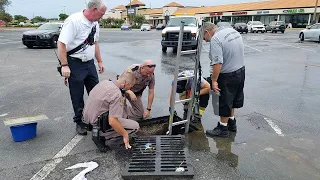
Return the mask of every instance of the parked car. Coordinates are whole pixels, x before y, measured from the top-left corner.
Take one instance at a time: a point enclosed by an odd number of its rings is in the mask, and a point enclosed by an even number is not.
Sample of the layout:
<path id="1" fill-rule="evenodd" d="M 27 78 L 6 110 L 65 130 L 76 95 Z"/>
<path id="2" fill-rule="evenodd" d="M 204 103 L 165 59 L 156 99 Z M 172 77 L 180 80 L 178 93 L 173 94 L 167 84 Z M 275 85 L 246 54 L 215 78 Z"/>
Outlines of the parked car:
<path id="1" fill-rule="evenodd" d="M 262 33 L 266 32 L 266 30 L 264 24 L 259 21 L 250 21 L 247 23 L 248 29 L 251 33 L 257 32 L 256 33 L 260 32 Z"/>
<path id="2" fill-rule="evenodd" d="M 234 29 L 241 33 L 248 33 L 248 28 L 247 24 L 243 23 L 237 23 L 234 25 Z"/>
<path id="3" fill-rule="evenodd" d="M 150 31 L 152 27 L 151 26 L 150 24 L 142 24 L 140 30 L 143 31 Z"/>
<path id="4" fill-rule="evenodd" d="M 60 33 L 63 23 L 45 23 L 35 30 L 31 30 L 29 31 L 23 32 L 23 35 L 22 40 L 23 44 L 29 48 L 31 48 L 34 46 L 50 46 L 54 48 L 58 47 L 57 46 L 57 43 Z"/>
<path id="5" fill-rule="evenodd" d="M 156 30 L 163 30 L 165 27 L 165 25 L 163 24 L 159 24 L 156 26 Z"/>
<path id="6" fill-rule="evenodd" d="M 132 30 L 132 28 L 130 24 L 124 24 L 121 26 L 121 30 Z"/>
<path id="7" fill-rule="evenodd" d="M 228 22 L 218 22 L 217 25 L 219 27 L 225 27 L 232 28 L 232 25 Z"/>
<path id="8" fill-rule="evenodd" d="M 273 32 L 277 33 L 279 31 L 283 33 L 284 33 L 286 28 L 285 26 L 285 22 L 283 21 L 273 21 L 269 23 L 270 24 L 266 26 L 266 32 L 271 31 L 269 32 L 275 33 Z"/>
<path id="9" fill-rule="evenodd" d="M 317 23 L 315 24 L 310 27 L 300 31 L 299 36 L 300 40 L 303 41 L 306 39 L 312 40 L 314 41 L 318 41 L 320 44 L 320 23 Z"/>

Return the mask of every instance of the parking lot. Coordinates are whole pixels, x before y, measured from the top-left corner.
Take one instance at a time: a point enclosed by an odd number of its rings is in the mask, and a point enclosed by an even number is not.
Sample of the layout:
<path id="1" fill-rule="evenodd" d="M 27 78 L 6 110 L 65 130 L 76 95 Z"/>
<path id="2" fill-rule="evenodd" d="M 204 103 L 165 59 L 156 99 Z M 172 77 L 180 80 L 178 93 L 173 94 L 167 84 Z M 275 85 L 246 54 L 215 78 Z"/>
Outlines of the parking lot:
<path id="1" fill-rule="evenodd" d="M 243 108 L 236 112 L 238 123 L 238 132 L 229 138 L 214 138 L 206 137 L 203 133 L 197 134 L 190 134 L 189 143 L 190 158 L 195 172 L 195 179 L 306 179 L 311 180 L 320 178 L 320 123 L 319 119 L 320 115 L 320 64 L 319 60 L 320 50 L 320 44 L 316 42 L 306 41 L 299 43 L 299 30 L 287 30 L 284 34 L 264 33 L 254 33 L 242 34 L 245 47 L 246 78 L 245 87 L 245 104 Z M 0 120 L 17 117 L 28 116 L 45 115 L 49 118 L 38 123 L 37 137 L 28 141 L 17 143 L 13 142 L 9 128 L 2 123 L 0 127 L 0 177 L 7 180 L 24 179 L 71 179 L 84 169 L 64 170 L 68 167 L 78 163 L 94 161 L 98 163 L 99 167 L 86 175 L 87 179 L 121 179 L 121 172 L 129 158 L 128 153 L 122 148 L 114 150 L 104 154 L 99 152 L 91 139 L 91 133 L 86 136 L 77 136 L 72 119 L 73 113 L 69 92 L 62 79 L 56 70 L 56 66 L 58 62 L 53 49 L 49 48 L 38 48 L 28 49 L 21 43 L 21 39 L 23 30 L 5 30 L 0 32 Z M 112 30 L 102 29 L 100 35 L 100 47 L 106 70 L 105 74 L 99 75 L 100 80 L 113 79 L 127 67 L 132 64 L 140 63 L 147 59 L 153 60 L 157 65 L 155 73 L 156 77 L 155 96 L 151 114 L 152 117 L 168 115 L 170 87 L 173 76 L 176 54 L 169 48 L 166 54 L 161 52 L 161 32 L 153 30 L 149 32 Z M 215 126 L 219 118 L 212 114 L 211 100 L 203 118 L 204 131 Z M 210 61 L 208 57 L 209 45 L 204 42 L 201 57 L 201 63 L 204 77 L 209 76 L 209 65 Z M 193 68 L 194 60 L 190 57 L 182 57 L 180 69 Z M 144 103 L 148 98 L 144 92 Z"/>

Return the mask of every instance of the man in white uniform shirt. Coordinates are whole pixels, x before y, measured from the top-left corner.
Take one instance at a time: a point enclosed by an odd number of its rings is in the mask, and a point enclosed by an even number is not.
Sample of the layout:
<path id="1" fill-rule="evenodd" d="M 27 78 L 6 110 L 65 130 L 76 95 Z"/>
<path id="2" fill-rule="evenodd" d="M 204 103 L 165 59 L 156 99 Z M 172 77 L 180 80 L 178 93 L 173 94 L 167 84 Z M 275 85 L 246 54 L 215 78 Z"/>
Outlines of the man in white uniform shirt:
<path id="1" fill-rule="evenodd" d="M 100 73 L 104 73 L 104 65 L 103 65 L 98 42 L 99 38 L 99 26 L 98 21 L 106 12 L 107 8 L 103 0 L 90 0 L 86 9 L 80 12 L 71 15 L 65 20 L 58 41 L 58 55 L 61 65 L 61 74 L 68 81 L 70 94 L 74 112 L 74 121 L 77 125 L 76 130 L 79 135 L 87 135 L 87 126 L 81 121 L 84 104 L 83 96 L 84 94 L 84 86 L 86 89 L 88 94 L 99 81 L 97 71 L 93 59 L 95 58 L 98 63 Z"/>

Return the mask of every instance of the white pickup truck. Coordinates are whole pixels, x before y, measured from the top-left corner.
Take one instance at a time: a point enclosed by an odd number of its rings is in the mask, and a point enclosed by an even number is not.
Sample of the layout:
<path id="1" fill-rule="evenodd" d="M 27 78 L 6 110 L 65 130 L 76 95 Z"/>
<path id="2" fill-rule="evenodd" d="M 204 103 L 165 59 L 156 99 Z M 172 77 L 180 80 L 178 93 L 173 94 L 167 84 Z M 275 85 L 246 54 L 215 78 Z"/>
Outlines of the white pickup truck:
<path id="1" fill-rule="evenodd" d="M 171 17 L 165 29 L 162 30 L 162 39 L 161 43 L 162 47 L 162 52 L 166 52 L 167 51 L 167 47 L 173 47 L 173 51 L 175 52 L 177 51 L 179 35 L 181 23 L 181 21 L 184 21 L 184 33 L 183 37 L 182 48 L 184 48 L 188 47 L 192 49 L 196 49 L 198 43 L 197 39 L 200 25 L 198 19 L 194 16 L 178 16 L 176 17 Z"/>

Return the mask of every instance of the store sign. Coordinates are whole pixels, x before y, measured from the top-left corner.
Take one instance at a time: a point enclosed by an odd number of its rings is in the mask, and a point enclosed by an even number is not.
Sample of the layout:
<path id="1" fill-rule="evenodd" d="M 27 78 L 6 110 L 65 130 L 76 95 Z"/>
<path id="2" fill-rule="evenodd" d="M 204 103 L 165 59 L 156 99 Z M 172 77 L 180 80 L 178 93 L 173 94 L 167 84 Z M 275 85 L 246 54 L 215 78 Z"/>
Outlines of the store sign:
<path id="1" fill-rule="evenodd" d="M 258 11 L 257 14 L 269 14 L 269 11 Z"/>
<path id="2" fill-rule="evenodd" d="M 283 13 L 295 14 L 296 13 L 305 13 L 305 9 L 290 9 L 288 10 L 284 10 Z"/>
<path id="3" fill-rule="evenodd" d="M 209 14 L 211 15 L 209 16 L 222 16 L 224 14 L 221 12 L 214 12 Z"/>
<path id="4" fill-rule="evenodd" d="M 133 8 L 129 9 L 127 9 L 128 14 L 135 14 L 135 9 Z"/>
<path id="5" fill-rule="evenodd" d="M 247 15 L 247 12 L 235 12 L 233 13 L 231 14 L 233 15 Z"/>
<path id="6" fill-rule="evenodd" d="M 178 13 L 174 15 L 178 16 L 194 16 L 196 14 L 194 13 Z"/>

